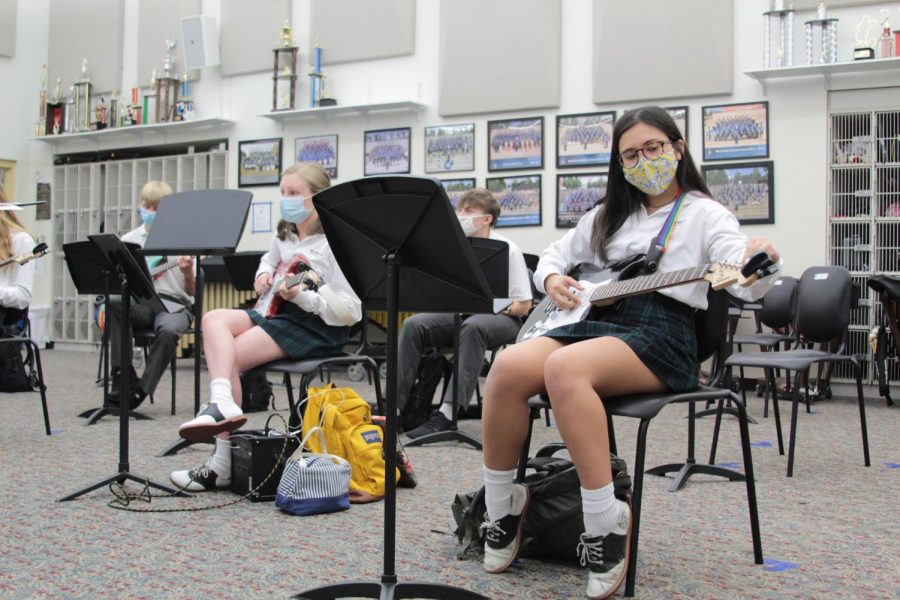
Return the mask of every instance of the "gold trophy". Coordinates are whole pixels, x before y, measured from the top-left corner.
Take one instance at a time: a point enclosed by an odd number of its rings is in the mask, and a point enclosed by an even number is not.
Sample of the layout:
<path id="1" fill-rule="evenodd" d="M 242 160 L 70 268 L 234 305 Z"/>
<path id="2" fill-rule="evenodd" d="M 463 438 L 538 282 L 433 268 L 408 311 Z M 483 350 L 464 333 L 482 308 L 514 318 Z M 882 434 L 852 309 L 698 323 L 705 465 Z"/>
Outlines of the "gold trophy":
<path id="1" fill-rule="evenodd" d="M 74 113 L 70 119 L 70 124 L 72 131 L 76 132 L 89 130 L 91 123 L 91 84 L 88 75 L 88 61 L 84 57 L 81 64 L 81 80 L 74 84 Z"/>

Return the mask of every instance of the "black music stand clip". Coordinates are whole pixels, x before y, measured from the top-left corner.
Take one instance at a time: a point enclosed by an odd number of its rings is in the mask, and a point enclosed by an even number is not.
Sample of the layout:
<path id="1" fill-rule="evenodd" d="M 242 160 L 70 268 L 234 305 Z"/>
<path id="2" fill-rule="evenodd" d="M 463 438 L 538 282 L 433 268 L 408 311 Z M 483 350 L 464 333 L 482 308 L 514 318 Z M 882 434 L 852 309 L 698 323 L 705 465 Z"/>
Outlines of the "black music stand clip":
<path id="1" fill-rule="evenodd" d="M 114 234 L 89 235 L 89 239 L 100 252 L 97 256 L 102 257 L 105 261 L 104 269 L 118 278 L 122 305 L 122 323 L 130 323 L 131 301 L 144 304 L 156 311 L 165 310 L 151 282 L 124 243 Z M 166 492 L 186 497 L 191 495 L 152 481 L 148 478 L 132 473 L 129 466 L 129 428 L 128 413 L 123 404 L 119 411 L 120 436 L 119 441 L 119 463 L 117 473 L 82 489 L 62 497 L 59 501 L 70 501 L 84 494 L 115 482 L 122 483 L 128 480 L 147 485 Z M 129 327 L 121 327 L 122 349 L 122 366 L 131 365 L 131 343 Z M 120 384 L 122 390 L 131 390 L 131 374 L 129 368 L 122 368 Z"/>
<path id="2" fill-rule="evenodd" d="M 398 311 L 403 310 L 459 313 L 495 312 L 509 304 L 508 300 L 496 301 L 465 237 L 442 186 L 437 180 L 417 177 L 388 176 L 367 178 L 347 182 L 322 191 L 312 198 L 332 250 L 345 276 L 360 299 L 370 307 L 387 310 L 387 381 L 385 449 L 397 446 L 397 405 L 396 400 Z M 421 582 L 399 583 L 395 570 L 396 481 L 388 475 L 385 489 L 383 569 L 380 581 L 357 581 L 328 585 L 299 593 L 294 597 L 305 599 L 329 599 L 341 597 L 396 598 L 429 598 L 453 600 L 481 600 L 486 598 L 474 592 L 446 585 Z M 386 473 L 393 474 L 396 468 L 396 452 L 386 451 Z"/>

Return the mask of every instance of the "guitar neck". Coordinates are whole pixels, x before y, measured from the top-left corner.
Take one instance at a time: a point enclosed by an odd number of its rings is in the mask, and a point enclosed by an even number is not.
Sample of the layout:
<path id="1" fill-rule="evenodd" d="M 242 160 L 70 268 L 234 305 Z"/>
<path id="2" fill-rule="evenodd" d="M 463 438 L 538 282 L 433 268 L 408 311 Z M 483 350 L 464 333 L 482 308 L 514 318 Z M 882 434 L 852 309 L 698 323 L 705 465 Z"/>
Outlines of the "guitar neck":
<path id="1" fill-rule="evenodd" d="M 709 270 L 710 264 L 680 270 L 657 273 L 635 277 L 631 279 L 619 281 L 605 285 L 598 286 L 591 295 L 589 302 L 611 301 L 648 292 L 704 280 Z"/>

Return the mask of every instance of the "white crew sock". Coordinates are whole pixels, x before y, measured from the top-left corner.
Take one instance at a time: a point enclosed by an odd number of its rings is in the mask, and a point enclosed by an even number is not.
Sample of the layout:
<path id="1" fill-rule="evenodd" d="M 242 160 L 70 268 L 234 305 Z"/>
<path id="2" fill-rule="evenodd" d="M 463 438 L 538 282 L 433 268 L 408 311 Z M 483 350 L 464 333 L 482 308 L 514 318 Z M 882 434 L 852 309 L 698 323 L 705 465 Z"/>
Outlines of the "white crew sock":
<path id="1" fill-rule="evenodd" d="M 232 386 L 230 380 L 223 378 L 215 378 L 210 383 L 210 403 L 216 404 L 219 410 L 225 418 L 231 418 L 243 414 L 241 408 L 235 403 L 232 393 Z"/>
<path id="2" fill-rule="evenodd" d="M 620 512 L 620 507 L 614 495 L 614 486 L 612 482 L 598 489 L 590 490 L 581 487 L 581 492 L 584 522 L 586 533 L 589 537 L 606 536 L 616 527 Z"/>
<path id="3" fill-rule="evenodd" d="M 452 410 L 452 405 L 449 403 L 442 403 L 439 408 L 439 412 L 449 420 L 452 421 L 453 417 Z"/>
<path id="4" fill-rule="evenodd" d="M 511 503 L 511 495 L 516 469 L 504 470 L 493 470 L 483 465 L 483 473 L 485 485 L 485 502 L 488 514 L 488 518 L 492 521 L 496 521 L 509 514 Z"/>
<path id="5" fill-rule="evenodd" d="M 232 448 L 228 435 L 217 437 L 215 443 L 215 449 L 210 466 L 219 476 L 228 479 L 231 477 L 231 464 Z"/>

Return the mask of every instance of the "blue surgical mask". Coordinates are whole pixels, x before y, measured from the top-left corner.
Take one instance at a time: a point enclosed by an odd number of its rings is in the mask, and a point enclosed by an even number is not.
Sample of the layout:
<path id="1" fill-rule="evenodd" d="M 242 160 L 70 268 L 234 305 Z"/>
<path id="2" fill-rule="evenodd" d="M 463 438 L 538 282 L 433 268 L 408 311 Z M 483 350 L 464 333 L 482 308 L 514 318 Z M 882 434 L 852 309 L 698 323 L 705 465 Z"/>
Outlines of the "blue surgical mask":
<path id="1" fill-rule="evenodd" d="M 144 208 L 140 208 L 140 216 L 143 223 L 148 229 L 152 226 L 156 216 L 156 211 L 150 211 Z"/>
<path id="2" fill-rule="evenodd" d="M 280 199 L 280 210 L 282 219 L 290 223 L 299 224 L 307 220 L 310 214 L 310 210 L 306 208 L 303 196 L 289 196 L 291 197 L 282 196 Z"/>

